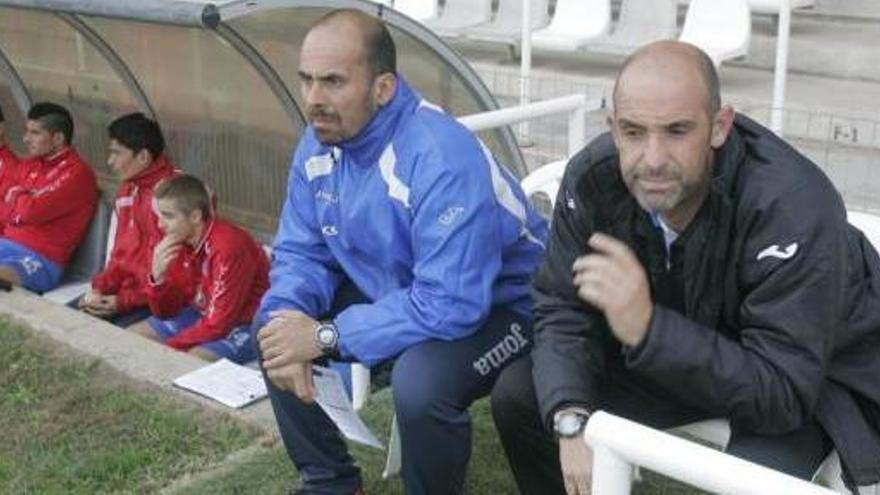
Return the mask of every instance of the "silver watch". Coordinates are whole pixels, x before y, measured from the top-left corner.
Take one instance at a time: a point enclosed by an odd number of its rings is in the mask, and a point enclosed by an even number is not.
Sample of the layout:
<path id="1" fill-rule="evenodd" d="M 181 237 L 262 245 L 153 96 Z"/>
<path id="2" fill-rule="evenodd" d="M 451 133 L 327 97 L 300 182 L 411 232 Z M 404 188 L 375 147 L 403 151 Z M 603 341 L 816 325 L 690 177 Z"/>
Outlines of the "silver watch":
<path id="1" fill-rule="evenodd" d="M 337 350 L 338 346 L 339 334 L 338 330 L 332 321 L 319 321 L 315 323 L 315 339 L 317 346 L 324 356 L 334 354 Z"/>
<path id="2" fill-rule="evenodd" d="M 554 431 L 559 438 L 572 438 L 581 434 L 585 427 L 590 416 L 582 412 L 572 411 L 559 411 L 554 416 Z"/>

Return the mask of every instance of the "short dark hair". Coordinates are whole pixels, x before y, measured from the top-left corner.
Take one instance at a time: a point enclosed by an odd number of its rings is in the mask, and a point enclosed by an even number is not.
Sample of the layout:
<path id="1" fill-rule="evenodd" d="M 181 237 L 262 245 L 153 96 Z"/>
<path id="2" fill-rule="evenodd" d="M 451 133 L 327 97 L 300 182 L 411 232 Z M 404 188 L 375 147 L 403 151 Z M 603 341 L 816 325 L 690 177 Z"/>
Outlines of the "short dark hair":
<path id="1" fill-rule="evenodd" d="M 108 127 L 109 138 L 116 141 L 136 154 L 145 149 L 155 158 L 162 154 L 165 148 L 165 142 L 158 124 L 153 120 L 147 117 L 143 113 L 137 112 L 124 115 L 113 121 Z"/>
<path id="2" fill-rule="evenodd" d="M 33 105 L 30 109 L 27 116 L 28 120 L 33 120 L 38 121 L 43 128 L 52 133 L 62 133 L 65 139 L 65 144 L 71 144 L 74 130 L 73 120 L 69 111 L 62 106 L 51 102 L 40 102 Z"/>
<path id="3" fill-rule="evenodd" d="M 389 31 L 383 22 L 361 11 L 354 9 L 337 9 L 326 14 L 317 20 L 308 31 L 337 19 L 349 19 L 357 24 L 363 37 L 364 45 L 362 56 L 370 72 L 372 81 L 380 75 L 386 73 L 396 74 L 396 46 Z"/>
<path id="4" fill-rule="evenodd" d="M 154 192 L 154 197 L 158 200 L 166 199 L 175 201 L 177 209 L 187 216 L 194 211 L 200 211 L 204 220 L 211 218 L 212 209 L 210 192 L 205 184 L 195 176 L 187 174 L 179 174 L 171 177 L 159 183 Z"/>

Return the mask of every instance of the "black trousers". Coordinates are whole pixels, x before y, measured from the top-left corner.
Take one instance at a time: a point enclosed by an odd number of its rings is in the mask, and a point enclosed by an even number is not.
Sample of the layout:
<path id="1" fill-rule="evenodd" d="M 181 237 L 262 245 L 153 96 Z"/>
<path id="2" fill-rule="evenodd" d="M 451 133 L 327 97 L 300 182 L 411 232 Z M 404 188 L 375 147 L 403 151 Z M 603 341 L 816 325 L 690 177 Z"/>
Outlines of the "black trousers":
<path id="1" fill-rule="evenodd" d="M 531 373 L 532 361 L 528 356 L 513 363 L 503 371 L 492 392 L 492 413 L 509 463 L 521 493 L 528 494 L 565 493 L 558 454 L 558 445 L 552 433 L 541 422 Z M 792 433 L 771 436 L 733 430 L 726 452 L 733 455 L 809 481 L 832 448 L 830 438 L 816 422 L 812 422 Z M 709 413 L 683 403 L 672 396 L 659 392 L 658 387 L 622 370 L 611 374 L 600 399 L 602 410 L 655 428 L 664 429 L 714 417 Z"/>

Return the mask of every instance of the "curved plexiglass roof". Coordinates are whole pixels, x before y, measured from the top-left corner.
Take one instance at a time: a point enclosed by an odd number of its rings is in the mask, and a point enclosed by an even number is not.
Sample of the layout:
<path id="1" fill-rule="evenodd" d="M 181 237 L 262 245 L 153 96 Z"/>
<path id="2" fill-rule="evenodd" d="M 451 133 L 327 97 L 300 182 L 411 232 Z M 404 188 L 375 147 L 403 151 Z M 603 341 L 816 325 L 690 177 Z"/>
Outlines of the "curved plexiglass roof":
<path id="1" fill-rule="evenodd" d="M 223 214 L 267 238 L 274 231 L 285 188 L 290 156 L 305 126 L 296 73 L 300 43 L 309 24 L 331 8 L 349 7 L 364 10 L 384 19 L 397 43 L 399 71 L 428 99 L 457 116 L 498 108 L 496 103 L 474 71 L 439 38 L 414 21 L 380 4 L 356 0 L 341 1 L 251 0 L 216 2 L 152 0 L 0 0 L 0 103 L 6 115 L 8 140 L 18 152 L 24 115 L 32 102 L 51 99 L 71 109 L 76 125 L 74 143 L 98 173 L 104 190 L 112 191 L 116 181 L 105 164 L 107 143 L 106 126 L 117 116 L 137 109 L 155 117 L 163 128 L 171 157 L 180 167 L 205 179 L 217 192 Z M 480 135 L 498 156 L 517 173 L 525 170 L 511 131 L 505 129 Z"/>

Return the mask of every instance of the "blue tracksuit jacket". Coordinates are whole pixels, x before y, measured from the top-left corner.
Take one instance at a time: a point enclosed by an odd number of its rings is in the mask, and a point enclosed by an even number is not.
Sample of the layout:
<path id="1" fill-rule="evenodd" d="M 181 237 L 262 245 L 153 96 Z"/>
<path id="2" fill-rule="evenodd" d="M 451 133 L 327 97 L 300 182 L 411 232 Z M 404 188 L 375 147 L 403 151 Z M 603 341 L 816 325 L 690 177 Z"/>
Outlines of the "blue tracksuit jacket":
<path id="1" fill-rule="evenodd" d="M 396 94 L 356 136 L 334 147 L 320 144 L 309 126 L 295 153 L 274 247 L 269 290 L 264 297 L 256 321 L 262 326 L 273 309 L 297 309 L 315 318 L 329 311 L 337 287 L 346 276 L 373 302 L 346 308 L 334 318 L 340 333 L 340 353 L 369 365 L 395 356 L 413 344 L 431 339 L 452 340 L 463 338 L 478 330 L 493 305 L 504 305 L 523 315 L 531 315 L 529 281 L 543 251 L 548 227 L 524 196 L 516 180 L 466 128 L 416 93 L 398 76 Z"/>

